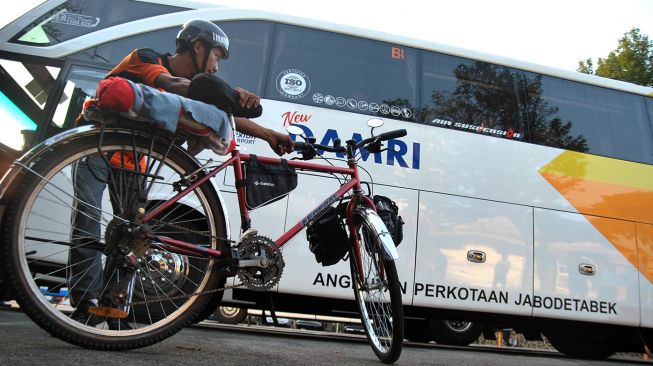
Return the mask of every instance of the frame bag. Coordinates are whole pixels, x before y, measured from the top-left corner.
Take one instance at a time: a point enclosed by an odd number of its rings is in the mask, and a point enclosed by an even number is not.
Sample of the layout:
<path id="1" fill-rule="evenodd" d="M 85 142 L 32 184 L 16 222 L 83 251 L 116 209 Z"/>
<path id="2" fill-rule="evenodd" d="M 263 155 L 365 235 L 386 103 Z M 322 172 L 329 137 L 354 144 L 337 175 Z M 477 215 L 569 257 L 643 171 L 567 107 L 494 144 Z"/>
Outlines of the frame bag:
<path id="1" fill-rule="evenodd" d="M 261 207 L 274 202 L 284 197 L 297 187 L 297 175 L 294 167 L 289 166 L 287 160 L 281 158 L 281 164 L 266 164 L 258 161 L 256 155 L 251 154 L 249 160 L 244 163 L 245 177 L 245 192 L 247 208 L 251 210 Z"/>
<path id="2" fill-rule="evenodd" d="M 350 245 L 348 236 L 343 223 L 338 214 L 338 210 L 333 207 L 329 207 L 320 217 L 309 224 L 306 231 L 309 244 L 309 248 L 315 256 L 316 261 L 324 266 L 330 266 L 339 262 L 348 252 Z"/>

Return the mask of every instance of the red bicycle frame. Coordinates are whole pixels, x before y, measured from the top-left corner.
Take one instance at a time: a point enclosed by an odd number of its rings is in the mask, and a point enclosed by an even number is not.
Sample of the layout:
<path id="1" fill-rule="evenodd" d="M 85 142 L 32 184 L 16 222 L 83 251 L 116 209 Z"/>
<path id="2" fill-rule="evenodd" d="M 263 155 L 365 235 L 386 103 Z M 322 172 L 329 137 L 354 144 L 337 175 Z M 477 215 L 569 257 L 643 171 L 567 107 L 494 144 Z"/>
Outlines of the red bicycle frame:
<path id="1" fill-rule="evenodd" d="M 360 249 L 352 218 L 353 210 L 360 198 L 366 205 L 375 210 L 375 206 L 371 200 L 362 193 L 356 159 L 348 159 L 348 167 L 339 167 L 289 159 L 288 165 L 301 170 L 349 175 L 350 179 L 337 190 L 275 241 L 277 246 L 281 247 L 297 234 L 325 209 L 340 199 L 352 189 L 355 194 L 348 204 L 346 212 L 350 231 L 353 237 L 355 254 L 360 264 Z M 145 216 L 142 222 L 146 223 L 165 211 L 182 198 L 196 188 L 228 167 L 233 165 L 236 182 L 243 181 L 244 177 L 241 162 L 250 160 L 250 154 L 244 154 L 237 150 L 233 150 L 230 158 L 218 166 L 212 169 L 205 175 Z M 199 245 L 165 237 L 157 237 L 163 242 L 166 249 L 172 252 L 210 257 L 220 259 L 223 255 L 222 251 L 204 247 Z M 245 201 L 245 188 L 241 185 L 236 185 L 241 221 L 249 223 L 250 219 L 249 211 Z M 278 158 L 257 156 L 257 161 L 268 164 L 281 164 L 282 160 Z"/>

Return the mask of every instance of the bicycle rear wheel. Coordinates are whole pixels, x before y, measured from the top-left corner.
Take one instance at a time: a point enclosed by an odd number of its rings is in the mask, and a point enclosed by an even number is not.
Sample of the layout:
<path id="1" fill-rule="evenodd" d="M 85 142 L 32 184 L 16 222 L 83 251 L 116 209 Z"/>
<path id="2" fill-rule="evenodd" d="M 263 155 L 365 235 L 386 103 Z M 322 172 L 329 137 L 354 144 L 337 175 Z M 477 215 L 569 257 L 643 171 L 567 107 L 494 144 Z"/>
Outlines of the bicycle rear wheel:
<path id="1" fill-rule="evenodd" d="M 403 344 L 403 310 L 400 285 L 394 261 L 384 259 L 381 246 L 378 237 L 372 234 L 374 231 L 366 220 L 361 219 L 362 212 L 357 212 L 355 217 L 357 234 L 359 240 L 358 251 L 353 246 L 350 257 L 350 265 L 356 302 L 359 310 L 363 327 L 374 352 L 383 363 L 392 363 L 398 359 L 401 353 Z M 360 262 L 357 258 L 357 251 L 360 252 Z"/>
<path id="2" fill-rule="evenodd" d="M 178 147 L 160 137 L 148 136 L 138 131 L 107 129 L 102 136 L 101 153 L 98 149 L 100 130 L 54 145 L 35 161 L 23 168 L 23 174 L 8 202 L 3 224 L 4 256 L 5 265 L 20 306 L 37 324 L 53 335 L 71 343 L 90 348 L 110 350 L 131 349 L 150 345 L 176 333 L 202 311 L 214 294 L 196 296 L 192 294 L 215 288 L 222 281 L 214 261 L 173 250 L 155 239 L 148 240 L 130 233 L 137 227 L 134 202 L 140 202 L 148 214 L 177 193 L 178 185 L 186 185 L 184 174 L 198 170 L 197 162 Z M 225 220 L 217 194 L 208 181 L 196 188 L 174 205 L 161 213 L 158 221 L 148 223 L 155 235 L 201 244 L 207 248 L 224 249 L 225 244 L 215 238 L 226 236 Z M 124 165 L 127 156 L 129 151 L 148 176 L 136 174 Z M 112 158 L 116 153 L 125 169 L 117 169 L 102 157 Z M 105 310 L 103 315 L 94 305 L 98 300 Z M 129 271 L 124 269 L 129 262 L 133 264 Z M 94 196 L 99 201 L 91 204 Z M 116 303 L 122 297 L 124 303 Z"/>

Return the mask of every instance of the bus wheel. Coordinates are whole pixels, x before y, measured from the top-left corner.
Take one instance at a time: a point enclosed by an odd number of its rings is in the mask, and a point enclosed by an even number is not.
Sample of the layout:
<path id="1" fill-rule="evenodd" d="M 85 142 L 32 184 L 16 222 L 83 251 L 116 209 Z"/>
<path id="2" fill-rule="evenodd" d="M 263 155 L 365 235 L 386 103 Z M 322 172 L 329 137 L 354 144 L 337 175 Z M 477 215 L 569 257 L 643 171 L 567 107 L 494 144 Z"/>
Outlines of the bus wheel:
<path id="1" fill-rule="evenodd" d="M 472 322 L 435 319 L 430 319 L 430 329 L 434 339 L 437 343 L 447 345 L 460 345 L 465 346 L 470 344 L 477 340 L 483 330 L 484 326 L 485 325 Z"/>
<path id="2" fill-rule="evenodd" d="M 237 324 L 243 321 L 246 317 L 248 312 L 246 308 L 233 307 L 227 306 L 221 306 L 215 311 L 214 315 L 220 323 L 231 324 Z"/>
<path id="3" fill-rule="evenodd" d="M 588 359 L 603 359 L 609 357 L 616 352 L 613 341 L 607 333 L 599 327 L 587 326 L 551 326 L 543 330 L 544 335 L 552 346 L 558 351 L 570 357 Z"/>
<path id="4" fill-rule="evenodd" d="M 405 319 L 404 324 L 405 327 L 404 332 L 404 337 L 409 341 L 419 343 L 426 343 L 430 342 L 433 338 L 429 325 L 428 319 Z"/>

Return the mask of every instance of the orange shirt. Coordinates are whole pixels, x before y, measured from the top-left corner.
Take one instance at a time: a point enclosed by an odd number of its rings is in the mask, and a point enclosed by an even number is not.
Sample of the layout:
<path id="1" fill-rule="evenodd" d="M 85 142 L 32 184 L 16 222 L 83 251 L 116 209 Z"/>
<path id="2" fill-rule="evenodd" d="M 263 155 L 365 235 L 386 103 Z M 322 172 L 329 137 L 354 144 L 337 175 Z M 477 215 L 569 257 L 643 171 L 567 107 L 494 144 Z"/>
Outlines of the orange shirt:
<path id="1" fill-rule="evenodd" d="M 144 84 L 152 87 L 156 87 L 155 82 L 156 78 L 162 73 L 173 75 L 169 67 L 167 55 L 161 54 L 151 49 L 145 48 L 143 49 L 136 49 L 129 54 L 112 70 L 108 73 L 106 77 L 118 76 L 135 82 Z"/>

